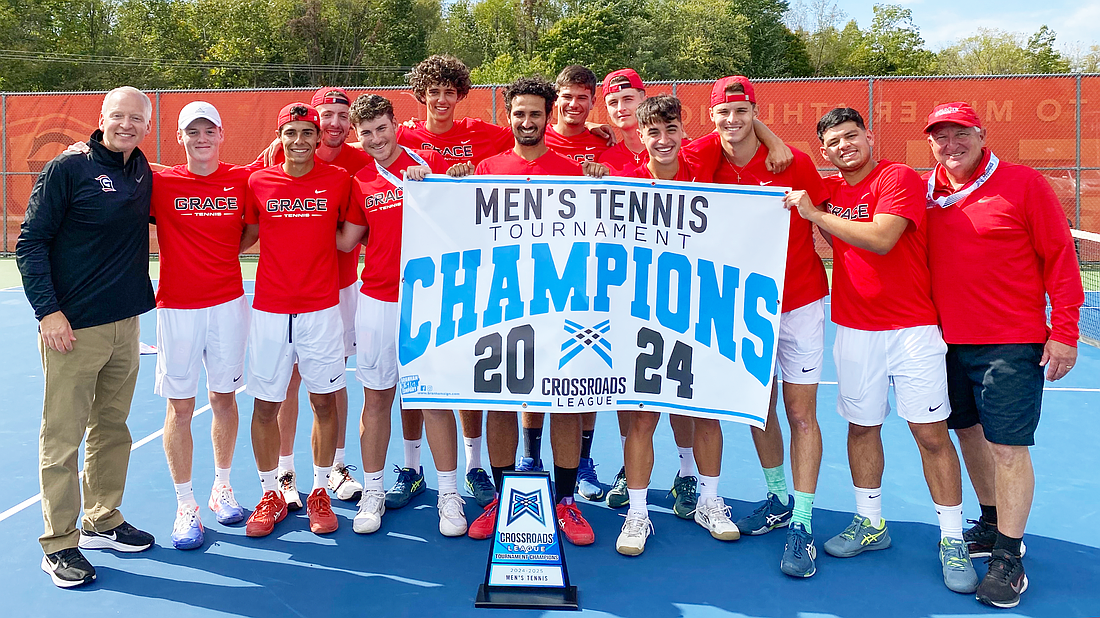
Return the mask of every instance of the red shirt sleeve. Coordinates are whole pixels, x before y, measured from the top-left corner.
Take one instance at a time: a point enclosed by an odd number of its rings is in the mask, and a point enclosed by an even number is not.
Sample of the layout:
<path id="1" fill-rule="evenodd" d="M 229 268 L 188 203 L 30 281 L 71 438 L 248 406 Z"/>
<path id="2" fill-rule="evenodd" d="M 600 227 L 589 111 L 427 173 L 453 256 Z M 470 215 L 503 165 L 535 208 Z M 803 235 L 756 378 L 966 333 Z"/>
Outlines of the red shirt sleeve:
<path id="1" fill-rule="evenodd" d="M 1067 219 L 1053 190 L 1043 176 L 1035 171 L 1028 184 L 1024 201 L 1026 225 L 1041 267 L 1044 286 L 1051 303 L 1051 328 L 1050 339 L 1075 347 L 1079 336 L 1079 315 L 1084 296 L 1079 264 Z"/>
<path id="2" fill-rule="evenodd" d="M 250 177 L 246 191 L 246 201 L 244 213 L 244 219 L 246 224 L 259 224 L 259 205 L 255 193 L 252 179 Z"/>
<path id="3" fill-rule="evenodd" d="M 830 194 L 823 180 L 809 156 L 796 150 L 792 167 L 795 184 L 795 188 L 799 188 L 806 191 L 815 205 L 819 205 L 828 200 Z"/>
<path id="4" fill-rule="evenodd" d="M 907 166 L 896 164 L 885 170 L 878 180 L 880 188 L 878 192 L 879 197 L 874 214 L 889 214 L 899 216 L 909 220 L 917 227 L 923 225 L 927 210 L 926 197 L 926 187 L 916 172 Z"/>
<path id="5" fill-rule="evenodd" d="M 492 141 L 494 154 L 498 154 L 514 147 L 515 143 L 513 134 L 510 127 L 499 127 L 495 125 L 487 125 L 499 131 Z"/>
<path id="6" fill-rule="evenodd" d="M 449 166 L 443 157 L 434 151 L 419 151 L 419 153 L 429 165 L 433 173 L 440 174 L 445 174 Z"/>

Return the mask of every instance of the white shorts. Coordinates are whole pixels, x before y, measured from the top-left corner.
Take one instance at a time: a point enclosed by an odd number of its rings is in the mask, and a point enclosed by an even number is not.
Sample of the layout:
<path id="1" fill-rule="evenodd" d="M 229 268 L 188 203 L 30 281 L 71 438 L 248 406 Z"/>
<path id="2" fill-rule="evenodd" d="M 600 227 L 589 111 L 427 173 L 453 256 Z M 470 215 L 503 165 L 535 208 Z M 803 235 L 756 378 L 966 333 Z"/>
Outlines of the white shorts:
<path id="1" fill-rule="evenodd" d="M 367 388 L 374 390 L 385 390 L 397 385 L 399 375 L 396 342 L 396 332 L 399 316 L 399 307 L 397 302 L 384 302 L 361 293 L 355 316 L 355 330 L 357 338 L 356 355 L 356 378 Z"/>
<path id="2" fill-rule="evenodd" d="M 243 296 L 208 308 L 196 309 L 157 308 L 157 354 L 154 393 L 165 398 L 186 399 L 197 397 L 200 369 L 205 365 L 208 390 L 218 393 L 232 393 L 242 384 L 246 344 L 249 327 L 249 301 Z"/>
<path id="3" fill-rule="evenodd" d="M 777 351 L 777 374 L 785 383 L 802 384 L 817 384 L 820 380 L 824 356 L 824 297 L 809 304 L 781 314 Z"/>
<path id="4" fill-rule="evenodd" d="M 318 311 L 298 314 L 276 314 L 253 309 L 249 336 L 247 393 L 255 398 L 271 402 L 283 402 L 296 362 L 308 393 L 323 394 L 338 391 L 346 386 L 344 352 L 342 338 L 343 328 L 338 305 Z"/>
<path id="5" fill-rule="evenodd" d="M 354 356 L 356 348 L 355 329 L 355 317 L 358 298 L 361 294 L 359 290 L 361 282 L 357 281 L 339 291 L 339 309 L 343 327 L 344 357 Z"/>
<path id="6" fill-rule="evenodd" d="M 899 416 L 912 423 L 931 423 L 945 420 L 950 415 L 945 358 L 947 347 L 943 340 L 938 325 L 920 326 L 887 331 L 864 331 L 837 325 L 834 356 L 838 374 L 838 391 L 837 410 L 844 419 L 856 425 L 875 426 L 882 424 L 890 411 L 887 395 L 890 384 L 894 386 Z"/>

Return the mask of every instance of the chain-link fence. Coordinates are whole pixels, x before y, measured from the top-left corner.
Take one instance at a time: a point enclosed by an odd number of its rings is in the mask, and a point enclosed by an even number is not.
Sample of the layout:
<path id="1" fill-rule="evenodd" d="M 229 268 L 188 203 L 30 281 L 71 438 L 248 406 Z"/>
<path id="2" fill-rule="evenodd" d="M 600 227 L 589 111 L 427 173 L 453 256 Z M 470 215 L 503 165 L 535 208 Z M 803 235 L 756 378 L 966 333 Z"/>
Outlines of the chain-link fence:
<path id="1" fill-rule="evenodd" d="M 1100 75 L 1038 75 L 993 77 L 888 77 L 761 80 L 755 84 L 760 118 L 793 147 L 806 151 L 819 163 L 822 174 L 830 170 L 820 157 L 815 129 L 818 118 L 832 107 L 847 106 L 862 111 L 875 135 L 876 154 L 880 158 L 904 162 L 923 172 L 932 166 L 931 153 L 922 130 L 927 113 L 938 103 L 959 100 L 969 101 L 981 115 L 988 132 L 988 145 L 1004 159 L 1036 167 L 1046 175 L 1062 202 L 1068 220 L 1074 228 L 1100 233 Z M 103 93 L 0 93 L 0 187 L 2 191 L 4 235 L 0 252 L 12 253 L 31 189 L 41 167 L 73 142 L 86 140 L 96 125 Z M 228 136 L 221 157 L 228 162 L 249 163 L 275 136 L 273 120 L 281 106 L 310 97 L 312 89 L 185 91 L 151 91 L 155 121 L 143 149 L 150 159 L 169 165 L 184 163 L 184 151 L 176 142 L 176 118 L 183 105 L 198 98 L 218 106 Z M 699 136 L 713 129 L 708 115 L 710 82 L 657 82 L 648 85 L 648 94 L 671 93 L 682 99 L 687 131 Z M 478 86 L 458 106 L 456 116 L 472 116 L 499 123 L 505 121 L 501 86 Z M 373 91 L 392 99 L 398 118 L 425 117 L 425 111 L 407 88 L 351 89 L 352 96 Z M 600 102 L 593 111 L 591 120 L 607 121 L 606 111 Z M 822 254 L 828 256 L 828 246 L 820 243 Z"/>

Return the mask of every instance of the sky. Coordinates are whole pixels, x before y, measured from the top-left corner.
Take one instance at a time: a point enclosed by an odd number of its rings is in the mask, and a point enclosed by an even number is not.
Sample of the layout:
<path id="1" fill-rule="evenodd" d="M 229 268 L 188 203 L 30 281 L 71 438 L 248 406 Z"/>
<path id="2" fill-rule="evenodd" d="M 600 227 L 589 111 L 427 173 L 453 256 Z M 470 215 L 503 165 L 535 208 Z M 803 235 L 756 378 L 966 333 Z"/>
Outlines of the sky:
<path id="1" fill-rule="evenodd" d="M 835 0 L 839 8 L 847 14 L 845 21 L 854 17 L 862 29 L 869 26 L 873 17 L 872 6 L 878 3 L 900 4 L 912 10 L 914 20 L 929 49 L 936 51 L 972 34 L 981 27 L 1033 34 L 1044 23 L 1057 33 L 1057 47 L 1063 51 L 1076 43 L 1086 50 L 1092 45 L 1100 44 L 1100 0 L 1046 0 L 1039 2 L 1032 0 L 978 0 L 974 1 L 922 0 Z"/>

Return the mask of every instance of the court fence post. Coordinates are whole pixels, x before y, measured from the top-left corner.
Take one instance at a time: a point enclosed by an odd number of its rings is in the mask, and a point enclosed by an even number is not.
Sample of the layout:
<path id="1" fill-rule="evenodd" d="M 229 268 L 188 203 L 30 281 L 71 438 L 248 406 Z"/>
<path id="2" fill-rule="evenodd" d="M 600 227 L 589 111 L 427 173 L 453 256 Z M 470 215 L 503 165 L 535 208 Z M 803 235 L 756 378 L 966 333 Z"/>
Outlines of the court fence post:
<path id="1" fill-rule="evenodd" d="M 156 109 L 156 162 L 161 163 L 161 121 L 162 117 L 161 102 L 161 91 L 155 91 Z"/>
<path id="2" fill-rule="evenodd" d="M 8 180 L 7 139 L 6 104 L 8 94 L 4 94 L 0 96 L 0 174 L 2 174 L 0 181 L 0 201 L 3 205 L 3 251 L 6 255 L 9 251 L 8 232 L 8 212 L 9 208 L 7 192 Z"/>
<path id="3" fill-rule="evenodd" d="M 491 86 L 492 114 L 492 120 L 493 124 L 497 124 L 497 86 L 493 85 L 495 86 Z"/>
<path id="4" fill-rule="evenodd" d="M 868 116 L 867 121 L 868 129 L 874 131 L 874 121 L 875 117 L 874 110 L 874 96 L 873 92 L 874 86 L 874 77 L 868 77 Z"/>
<path id="5" fill-rule="evenodd" d="M 1082 145 L 1082 113 L 1081 109 L 1082 99 L 1082 76 L 1079 72 L 1075 77 L 1076 89 L 1075 121 L 1076 125 L 1075 130 L 1075 174 L 1074 178 L 1075 196 L 1075 211 L 1074 228 L 1081 229 L 1081 215 L 1082 201 L 1081 197 L 1082 167 L 1082 155 L 1081 151 Z"/>

